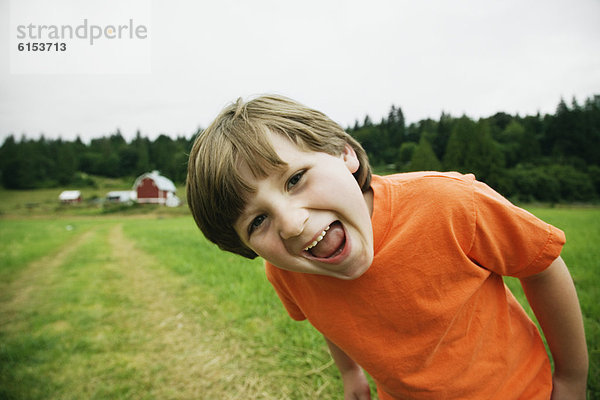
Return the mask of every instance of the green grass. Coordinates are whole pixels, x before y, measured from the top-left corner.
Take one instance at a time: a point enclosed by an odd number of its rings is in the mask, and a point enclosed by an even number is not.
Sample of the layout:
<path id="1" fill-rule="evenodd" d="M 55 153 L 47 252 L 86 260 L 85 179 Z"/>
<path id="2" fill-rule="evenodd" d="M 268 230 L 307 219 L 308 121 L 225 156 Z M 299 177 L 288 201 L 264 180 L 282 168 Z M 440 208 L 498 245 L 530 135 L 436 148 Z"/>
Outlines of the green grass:
<path id="1" fill-rule="evenodd" d="M 261 260 L 250 261 L 222 252 L 202 238 L 190 217 L 152 218 L 114 217 L 88 218 L 63 216 L 57 219 L 17 219 L 13 217 L 0 220 L 0 399 L 195 399 L 204 398 L 227 399 L 243 398 L 288 399 L 340 398 L 342 385 L 322 338 L 308 323 L 296 323 L 289 318 L 266 279 Z M 589 387 L 591 398 L 600 398 L 600 318 L 598 285 L 600 274 L 600 209 L 558 209 L 534 208 L 532 212 L 565 231 L 568 239 L 563 254 L 575 280 L 584 313 L 591 364 Z M 520 301 L 524 299 L 516 281 L 509 281 Z"/>

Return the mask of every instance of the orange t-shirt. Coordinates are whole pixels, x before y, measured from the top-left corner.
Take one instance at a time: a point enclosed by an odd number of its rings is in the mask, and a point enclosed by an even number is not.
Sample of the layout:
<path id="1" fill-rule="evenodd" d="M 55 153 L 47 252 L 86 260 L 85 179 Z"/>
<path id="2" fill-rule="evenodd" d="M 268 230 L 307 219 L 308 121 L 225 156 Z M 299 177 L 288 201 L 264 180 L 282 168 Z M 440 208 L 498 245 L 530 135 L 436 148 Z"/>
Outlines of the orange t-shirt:
<path id="1" fill-rule="evenodd" d="M 297 320 L 308 319 L 312 325 L 344 351 L 375 379 L 380 399 L 549 399 L 552 387 L 550 363 L 538 330 L 503 283 L 501 275 L 524 277 L 541 272 L 559 255 L 565 240 L 563 232 L 515 206 L 471 175 L 427 172 L 373 177 L 374 209 L 372 217 L 375 257 L 370 269 L 357 279 L 348 281 L 325 276 L 290 272 L 266 264 L 267 275 L 291 317 Z"/>

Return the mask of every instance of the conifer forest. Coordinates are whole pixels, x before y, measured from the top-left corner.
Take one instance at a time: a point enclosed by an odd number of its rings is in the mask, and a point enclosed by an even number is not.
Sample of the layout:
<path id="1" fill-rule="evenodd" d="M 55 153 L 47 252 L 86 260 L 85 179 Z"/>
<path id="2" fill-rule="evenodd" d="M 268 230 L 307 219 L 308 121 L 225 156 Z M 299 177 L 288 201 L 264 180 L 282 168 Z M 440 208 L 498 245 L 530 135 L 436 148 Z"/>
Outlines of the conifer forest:
<path id="1" fill-rule="evenodd" d="M 407 125 L 402 110 L 399 106 L 392 106 L 386 116 L 376 123 L 368 116 L 345 129 L 361 143 L 367 152 L 375 172 L 381 174 L 423 170 L 456 171 L 473 174 L 505 196 L 516 201 L 567 202 L 597 202 L 600 198 L 600 95 L 596 95 L 579 104 L 574 98 L 570 103 L 561 100 L 553 114 L 520 116 L 499 112 L 491 116 L 475 120 L 467 116 L 454 116 L 444 113 L 437 119 L 426 119 Z M 184 183 L 187 170 L 187 155 L 195 137 L 201 130 L 187 137 L 172 138 L 164 133 L 153 140 L 143 137 L 139 131 L 131 141 L 126 141 L 119 130 L 109 135 L 92 139 L 87 144 L 79 138 L 71 141 L 41 137 L 35 138 L 8 136 L 0 148 L 0 180 L 4 189 L 29 189 L 55 187 L 78 187 L 94 185 L 93 176 L 118 177 L 133 177 L 155 169 L 176 182 Z"/>

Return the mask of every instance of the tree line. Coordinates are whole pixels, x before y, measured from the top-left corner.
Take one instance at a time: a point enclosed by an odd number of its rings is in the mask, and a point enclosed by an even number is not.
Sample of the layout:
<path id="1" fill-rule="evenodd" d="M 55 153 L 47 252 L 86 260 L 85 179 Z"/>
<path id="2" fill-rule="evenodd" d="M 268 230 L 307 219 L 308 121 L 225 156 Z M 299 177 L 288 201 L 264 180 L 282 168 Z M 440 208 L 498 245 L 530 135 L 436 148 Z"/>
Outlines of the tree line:
<path id="1" fill-rule="evenodd" d="M 365 148 L 373 165 L 378 166 L 384 171 L 399 171 L 403 172 L 425 170 L 470 172 L 507 197 L 520 201 L 573 202 L 598 200 L 600 193 L 600 95 L 595 95 L 579 105 L 574 98 L 569 106 L 564 100 L 560 101 L 554 114 L 525 116 L 511 115 L 502 112 L 476 121 L 466 116 L 456 117 L 443 113 L 439 120 L 427 119 L 406 126 L 401 108 L 392 106 L 387 116 L 375 125 L 367 115 L 362 123 L 357 122 L 348 130 Z"/>
<path id="2" fill-rule="evenodd" d="M 386 117 L 376 124 L 367 116 L 346 130 L 364 146 L 376 171 L 384 173 L 425 170 L 452 171 L 472 173 L 507 197 L 522 201 L 596 201 L 600 195 L 600 95 L 595 95 L 579 105 L 574 98 L 570 105 L 561 99 L 554 114 L 521 116 L 499 112 L 490 117 L 474 120 L 466 116 L 456 117 L 443 113 L 438 120 L 426 119 L 406 125 L 401 107 L 392 106 Z M 200 130 L 189 137 L 172 138 L 163 134 L 152 141 L 138 131 L 134 139 L 127 142 L 118 130 L 112 134 L 92 140 L 87 145 L 79 138 L 73 141 L 41 137 L 37 140 L 8 136 L 0 149 L 0 180 L 6 189 L 30 189 L 46 187 L 94 185 L 91 175 L 133 178 L 145 172 L 156 170 L 179 184 L 185 181 L 189 149 Z"/>
<path id="3" fill-rule="evenodd" d="M 175 182 L 184 183 L 187 171 L 187 156 L 196 133 L 189 138 L 181 137 L 173 139 L 163 133 L 153 141 L 145 137 L 138 131 L 134 139 L 127 143 L 119 130 L 114 133 L 100 138 L 92 139 L 89 144 L 84 143 L 79 137 L 73 141 L 66 141 L 59 139 L 48 139 L 43 136 L 36 140 L 23 137 L 18 141 L 12 136 L 7 137 L 0 149 L 0 170 L 2 185 L 8 189 L 28 189 L 64 186 L 84 186 L 95 185 L 91 175 L 115 178 L 126 177 L 132 178 L 156 169 Z"/>

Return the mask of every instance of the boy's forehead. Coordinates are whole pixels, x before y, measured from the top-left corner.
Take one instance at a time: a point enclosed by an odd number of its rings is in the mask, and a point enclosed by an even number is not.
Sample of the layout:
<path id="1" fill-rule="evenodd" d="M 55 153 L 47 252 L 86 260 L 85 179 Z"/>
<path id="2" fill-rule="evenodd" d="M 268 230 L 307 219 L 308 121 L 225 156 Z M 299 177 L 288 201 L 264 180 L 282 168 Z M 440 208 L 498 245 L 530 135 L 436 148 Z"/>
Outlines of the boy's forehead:
<path id="1" fill-rule="evenodd" d="M 286 135 L 275 132 L 274 133 L 269 131 L 268 138 L 273 151 L 285 162 L 295 158 L 300 158 L 307 153 L 315 152 L 316 151 L 311 149 L 300 139 L 293 140 Z"/>
<path id="2" fill-rule="evenodd" d="M 265 133 L 264 137 L 266 142 L 265 144 L 271 147 L 274 151 L 278 153 L 288 147 L 291 146 L 299 147 L 291 138 L 283 133 L 275 131 L 271 129 L 265 128 Z"/>
<path id="3" fill-rule="evenodd" d="M 238 176 L 243 183 L 245 187 L 243 198 L 247 201 L 248 196 L 255 192 L 257 185 L 257 183 L 269 177 L 276 176 L 283 174 L 288 164 L 283 161 L 277 165 L 270 163 L 266 160 L 258 160 L 251 166 L 247 160 L 240 160 L 237 164 L 236 172 Z"/>
<path id="4" fill-rule="evenodd" d="M 255 183 L 271 175 L 281 173 L 287 165 L 284 160 L 280 157 L 277 144 L 278 140 L 273 141 L 270 136 L 281 136 L 276 134 L 268 133 L 266 139 L 262 144 L 264 148 L 263 151 L 257 151 L 249 153 L 239 153 L 237 158 L 234 162 L 234 172 L 243 183 L 243 186 L 247 186 L 251 192 L 256 188 Z"/>
<path id="5" fill-rule="evenodd" d="M 238 147 L 237 155 L 233 161 L 233 173 L 237 182 L 241 197 L 246 203 L 256 191 L 258 182 L 269 177 L 273 177 L 285 174 L 286 171 L 290 164 L 294 165 L 298 162 L 304 159 L 307 153 L 319 152 L 309 148 L 301 139 L 293 140 L 285 134 L 265 127 L 262 134 L 260 134 L 256 141 L 243 151 Z"/>

